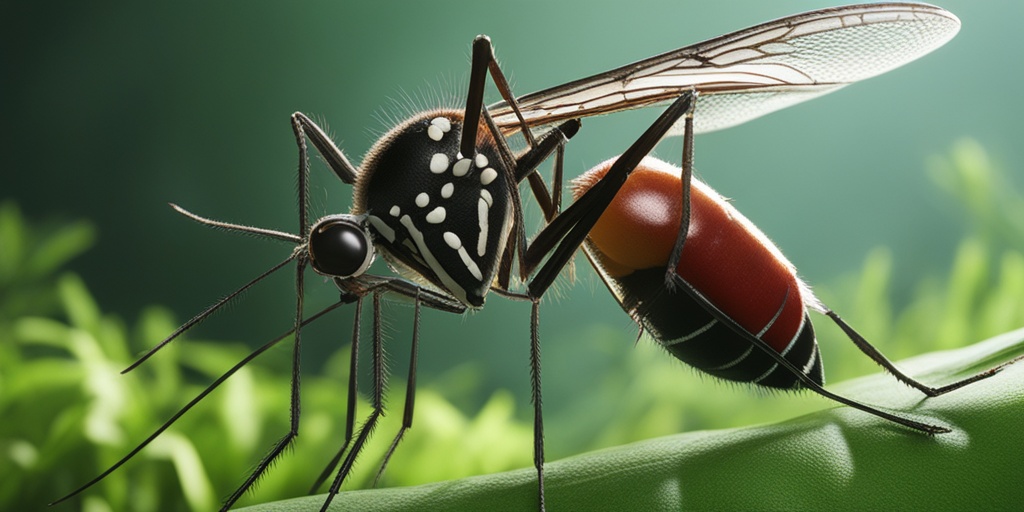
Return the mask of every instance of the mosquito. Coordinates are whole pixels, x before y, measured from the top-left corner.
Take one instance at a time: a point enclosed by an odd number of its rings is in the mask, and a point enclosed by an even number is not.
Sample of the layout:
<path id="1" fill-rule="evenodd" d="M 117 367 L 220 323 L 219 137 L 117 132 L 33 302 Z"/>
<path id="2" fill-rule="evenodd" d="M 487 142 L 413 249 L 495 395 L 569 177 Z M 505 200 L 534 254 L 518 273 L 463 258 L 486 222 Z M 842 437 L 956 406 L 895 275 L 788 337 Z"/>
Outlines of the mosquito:
<path id="1" fill-rule="evenodd" d="M 296 303 L 293 330 L 271 341 L 234 366 L 110 469 L 54 503 L 76 496 L 121 466 L 242 366 L 285 337 L 292 335 L 291 427 L 222 506 L 227 511 L 297 437 L 299 425 L 299 366 L 302 328 L 338 306 L 353 303 L 355 310 L 345 436 L 341 447 L 312 488 L 332 479 L 323 508 L 327 510 L 384 410 L 384 382 L 380 309 L 384 297 L 399 297 L 414 303 L 410 366 L 402 423 L 379 467 L 378 478 L 412 422 L 421 308 L 457 314 L 482 307 L 489 292 L 531 303 L 530 361 L 538 508 L 545 509 L 539 322 L 539 305 L 547 289 L 582 246 L 624 308 L 676 356 L 723 378 L 736 378 L 677 354 L 646 293 L 689 297 L 693 303 L 678 311 L 705 313 L 727 329 L 714 332 L 746 343 L 790 381 L 836 400 L 930 435 L 949 429 L 904 418 L 824 391 L 814 374 L 821 360 L 815 355 L 802 367 L 779 349 L 769 331 L 776 326 L 791 328 L 791 308 L 819 309 L 807 286 L 784 279 L 784 296 L 762 307 L 774 315 L 756 329 L 736 311 L 721 306 L 685 273 L 676 272 L 693 251 L 692 226 L 702 214 L 702 186 L 692 179 L 693 134 L 730 127 L 899 67 L 942 46 L 959 31 L 959 19 L 939 7 L 912 3 L 884 3 L 831 8 L 782 18 L 525 96 L 514 97 L 486 35 L 473 40 L 469 87 L 464 108 L 426 110 L 399 123 L 375 143 L 357 168 L 318 125 L 298 111 L 290 117 L 299 153 L 298 234 L 210 220 L 173 205 L 178 212 L 202 224 L 294 244 L 289 257 L 192 318 L 124 371 L 132 370 L 177 337 L 274 272 L 295 263 Z M 664 136 L 684 135 L 684 164 L 674 181 L 680 223 L 657 238 L 672 250 L 654 258 L 660 276 L 635 290 L 609 271 L 612 246 L 601 245 L 598 234 L 623 191 L 657 166 L 645 158 Z M 577 180 L 575 201 L 561 211 L 564 146 L 578 131 L 582 117 L 669 104 L 657 121 L 620 157 Z M 308 218 L 308 140 L 341 181 L 355 188 L 350 213 L 329 215 L 311 223 Z M 358 431 L 354 429 L 359 320 L 366 299 L 373 310 L 371 411 Z M 305 318 L 303 277 L 307 266 L 332 280 L 341 293 L 338 303 Z M 531 240 L 526 237 L 519 184 L 525 181 L 548 223 Z M 847 334 L 869 355 L 895 374 L 895 368 L 850 329 Z M 374 276 L 366 271 L 379 252 L 395 274 Z M 487 107 L 483 98 L 488 75 L 503 100 Z M 554 154 L 550 187 L 536 169 Z M 797 333 L 803 355 L 809 328 L 799 319 Z M 514 153 L 508 139 L 520 133 L 527 148 Z M 760 240 L 755 227 L 737 235 Z M 768 384 L 745 375 L 735 380 Z M 998 368 L 975 377 L 971 381 L 992 375 Z"/>

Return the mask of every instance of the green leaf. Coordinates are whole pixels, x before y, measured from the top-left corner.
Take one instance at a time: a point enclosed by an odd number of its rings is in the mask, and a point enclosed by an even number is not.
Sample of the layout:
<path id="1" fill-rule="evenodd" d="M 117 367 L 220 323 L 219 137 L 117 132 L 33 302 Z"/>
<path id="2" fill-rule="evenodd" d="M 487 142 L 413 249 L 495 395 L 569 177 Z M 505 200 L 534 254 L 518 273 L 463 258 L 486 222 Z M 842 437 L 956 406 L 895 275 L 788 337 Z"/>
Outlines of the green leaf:
<path id="1" fill-rule="evenodd" d="M 25 223 L 17 204 L 12 201 L 0 202 L 0 285 L 9 284 L 16 276 L 16 271 L 24 256 L 26 232 Z"/>
<path id="2" fill-rule="evenodd" d="M 27 263 L 27 271 L 30 275 L 41 277 L 51 274 L 75 257 L 86 251 L 94 244 L 96 237 L 95 227 L 91 223 L 84 221 L 76 221 L 61 226 L 55 232 L 41 240 L 32 257 Z"/>
<path id="3" fill-rule="evenodd" d="M 846 407 L 838 407 L 770 425 L 727 430 L 694 432 L 649 440 L 577 456 L 545 465 L 547 510 L 921 510 L 1017 510 L 1024 498 L 1020 478 L 1020 461 L 1024 459 L 1024 364 L 1017 364 L 986 380 L 936 398 L 928 399 L 881 373 L 834 386 L 832 390 L 856 399 L 889 408 L 904 416 L 948 426 L 954 432 L 930 437 Z M 330 510 L 392 511 L 417 510 L 537 510 L 534 470 L 522 470 L 405 488 L 345 492 L 334 499 Z M 1018 330 L 960 350 L 928 354 L 902 362 L 900 367 L 930 383 L 942 383 L 1024 354 L 1024 330 Z M 247 512 L 319 510 L 326 498 L 318 495 L 245 508 Z"/>

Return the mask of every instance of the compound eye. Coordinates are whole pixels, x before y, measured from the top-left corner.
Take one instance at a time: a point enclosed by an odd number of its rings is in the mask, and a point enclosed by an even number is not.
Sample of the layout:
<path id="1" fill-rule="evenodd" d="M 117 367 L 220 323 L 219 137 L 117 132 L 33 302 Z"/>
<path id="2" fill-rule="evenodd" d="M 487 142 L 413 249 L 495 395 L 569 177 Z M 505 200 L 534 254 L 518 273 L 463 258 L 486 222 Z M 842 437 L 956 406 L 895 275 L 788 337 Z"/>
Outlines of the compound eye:
<path id="1" fill-rule="evenodd" d="M 348 218 L 330 218 L 319 221 L 313 228 L 310 235 L 309 246 L 310 260 L 313 267 L 318 273 L 334 277 L 345 278 L 360 275 L 365 272 L 374 259 L 373 245 L 366 232 L 360 224 Z"/>

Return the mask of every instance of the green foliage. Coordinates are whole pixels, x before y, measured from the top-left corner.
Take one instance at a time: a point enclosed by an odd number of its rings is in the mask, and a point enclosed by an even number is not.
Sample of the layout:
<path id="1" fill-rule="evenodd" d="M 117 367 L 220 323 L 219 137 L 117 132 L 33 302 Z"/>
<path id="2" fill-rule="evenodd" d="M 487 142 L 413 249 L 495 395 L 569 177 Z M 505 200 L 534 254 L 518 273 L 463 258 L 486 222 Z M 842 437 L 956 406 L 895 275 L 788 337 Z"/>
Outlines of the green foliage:
<path id="1" fill-rule="evenodd" d="M 907 387 L 893 387 L 890 376 L 878 374 L 839 385 L 835 391 L 950 426 L 952 433 L 929 437 L 852 410 L 838 407 L 765 426 L 677 434 L 590 453 L 550 463 L 546 468 L 546 494 L 548 509 L 601 511 L 642 510 L 1014 510 L 1020 507 L 1019 464 L 1024 454 L 1024 366 L 1015 364 L 994 377 L 952 393 L 926 401 Z M 444 510 L 457 511 L 502 510 L 536 511 L 536 477 L 532 469 L 414 487 L 350 492 L 336 498 L 329 510 L 394 511 Z M 964 376 L 965 360 L 978 367 L 994 366 L 1024 352 L 1024 328 L 964 349 L 925 355 L 901 363 L 917 374 L 944 381 Z M 313 496 L 244 509 L 249 512 L 319 510 L 326 496 Z"/>
<path id="2" fill-rule="evenodd" d="M 250 352 L 243 344 L 179 339 L 127 375 L 120 374 L 139 354 L 160 342 L 177 325 L 168 310 L 148 307 L 130 330 L 117 318 L 103 314 L 81 279 L 70 273 L 52 276 L 58 266 L 86 248 L 94 236 L 90 225 L 78 222 L 54 228 L 27 226 L 14 204 L 0 206 L 0 280 L 4 308 L 0 323 L 0 418 L 0 510 L 38 509 L 102 473 L 152 433 L 215 378 Z M 222 494 L 234 489 L 274 441 L 287 430 L 288 372 L 281 364 L 288 339 L 275 354 L 247 365 L 126 464 L 87 492 L 54 510 L 209 510 L 217 508 Z M 418 391 L 417 424 L 394 459 L 388 481 L 408 485 L 434 478 L 455 478 L 522 467 L 530 462 L 529 446 L 532 429 L 511 419 L 514 405 L 509 393 L 497 391 L 474 417 L 467 417 L 429 388 Z M 265 500 L 304 495 L 339 444 L 344 427 L 343 384 L 347 378 L 348 349 L 333 355 L 324 375 L 307 376 L 303 381 L 303 424 L 293 453 L 280 459 L 270 477 L 259 482 L 259 498 Z M 364 460 L 380 460 L 400 425 L 401 415 L 386 416 L 364 453 Z M 358 465 L 352 476 L 353 486 L 370 487 L 376 471 L 374 462 Z M 478 446 L 477 457 L 446 456 L 454 446 Z M 498 440 L 512 441 L 504 450 Z"/>
<path id="3" fill-rule="evenodd" d="M 85 222 L 29 227 L 13 204 L 3 203 L 0 214 L 0 418 L 0 509 L 36 509 L 95 477 L 145 439 L 202 389 L 249 352 L 242 344 L 181 338 L 127 376 L 118 373 L 174 329 L 175 321 L 163 308 L 148 308 L 131 327 L 102 311 L 79 278 L 58 269 L 93 242 L 93 228 Z M 615 362 L 587 394 L 546 414 L 549 459 L 692 430 L 730 428 L 770 421 L 775 425 L 737 431 L 686 434 L 574 458 L 549 465 L 551 505 L 589 493 L 591 500 L 612 500 L 611 495 L 655 499 L 654 482 L 685 497 L 710 495 L 738 481 L 734 468 L 778 476 L 797 466 L 825 468 L 829 481 L 808 486 L 815 492 L 846 482 L 853 490 L 881 484 L 863 468 L 875 468 L 882 456 L 935 445 L 810 394 L 752 397 L 749 389 L 703 379 L 644 339 L 635 347 L 623 342 L 623 332 L 596 324 L 573 333 L 560 343 L 606 351 Z M 888 355 L 897 358 L 963 345 L 1024 325 L 1024 257 L 1022 253 L 1024 201 L 975 144 L 967 141 L 930 163 L 931 176 L 968 211 L 973 234 L 961 242 L 947 277 L 926 279 L 903 305 L 893 306 L 891 286 L 894 260 L 886 249 L 872 249 L 859 273 L 815 290 Z M 235 487 L 288 425 L 288 339 L 268 355 L 246 366 L 123 467 L 58 510 L 210 510 Z M 527 408 L 499 389 L 479 411 L 461 412 L 443 397 L 468 369 L 462 366 L 436 381 L 419 384 L 415 425 L 396 452 L 382 481 L 383 486 L 406 486 L 500 472 L 531 466 L 532 429 Z M 1021 373 L 1001 374 L 998 387 L 972 387 L 938 400 L 908 401 L 906 390 L 885 376 L 844 385 L 851 394 L 954 424 L 966 434 L 938 440 L 939 456 L 965 463 L 950 474 L 973 483 L 979 462 L 971 457 L 990 455 L 1020 424 L 1012 425 L 1007 407 L 1020 406 Z M 249 500 L 271 501 L 303 495 L 341 443 L 348 350 L 341 349 L 327 362 L 324 374 L 303 377 L 303 420 L 294 453 L 282 457 Z M 346 503 L 373 506 L 388 502 L 478 507 L 493 500 L 532 507 L 532 472 L 524 471 L 430 486 L 346 495 Z M 825 321 L 816 321 L 826 360 L 844 362 L 827 368 L 831 382 L 877 371 L 877 367 Z M 909 372 L 933 383 L 1011 356 L 1008 348 L 1003 352 L 967 351 L 940 356 Z M 371 487 L 378 464 L 399 427 L 400 413 L 385 416 L 345 489 Z M 827 464 L 842 443 L 850 447 L 854 468 Z M 779 489 L 753 485 L 728 488 L 733 499 Z M 391 382 L 391 403 L 400 403 L 404 383 Z M 408 501 L 439 493 L 451 502 Z M 1006 452 L 992 467 L 1020 458 Z M 971 451 L 955 444 L 968 434 Z M 778 443 L 793 449 L 779 454 L 771 451 Z M 921 463 L 945 467 L 939 461 L 921 458 Z"/>
<path id="4" fill-rule="evenodd" d="M 83 221 L 64 223 L 50 223 L 29 229 L 17 205 L 10 201 L 2 201 L 0 205 L 0 292 L 0 322 L 5 322 L 24 314 L 44 314 L 54 312 L 58 306 L 53 282 L 56 270 L 92 245 L 95 238 L 95 230 L 91 224 Z"/>
<path id="5" fill-rule="evenodd" d="M 970 226 L 968 235 L 958 244 L 950 270 L 941 278 L 932 275 L 921 282 L 906 305 L 899 312 L 891 306 L 893 257 L 886 248 L 871 249 L 859 274 L 844 277 L 834 286 L 817 289 L 824 300 L 847 318 L 884 353 L 893 358 L 903 358 L 931 350 L 960 347 L 973 340 L 984 339 L 1024 325 L 1024 225 L 1024 197 L 1009 181 L 1008 177 L 994 165 L 978 143 L 970 139 L 957 141 L 948 156 L 936 156 L 929 160 L 928 170 L 933 182 L 959 204 Z M 834 329 L 819 329 L 819 337 L 844 363 L 832 377 L 847 378 L 874 371 L 876 367 L 845 339 L 841 331 Z"/>

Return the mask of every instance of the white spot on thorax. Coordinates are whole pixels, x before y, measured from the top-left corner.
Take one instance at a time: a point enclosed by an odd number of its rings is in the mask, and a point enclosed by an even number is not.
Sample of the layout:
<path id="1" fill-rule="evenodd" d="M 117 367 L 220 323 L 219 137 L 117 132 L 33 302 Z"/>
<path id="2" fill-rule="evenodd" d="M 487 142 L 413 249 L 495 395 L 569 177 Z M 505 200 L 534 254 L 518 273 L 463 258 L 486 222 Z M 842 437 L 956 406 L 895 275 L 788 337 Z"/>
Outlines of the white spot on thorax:
<path id="1" fill-rule="evenodd" d="M 425 193 L 421 193 L 416 196 L 415 201 L 416 205 L 420 207 L 426 207 L 429 203 L 429 195 Z"/>
<path id="2" fill-rule="evenodd" d="M 446 216 L 446 210 L 442 207 L 438 206 L 428 213 L 426 217 L 427 222 L 434 224 L 438 224 L 444 221 Z"/>
<path id="3" fill-rule="evenodd" d="M 431 120 L 430 125 L 427 130 L 428 137 L 435 141 L 439 141 L 443 138 L 444 134 L 451 130 L 451 123 L 449 119 L 442 117 L 438 117 Z"/>
<path id="4" fill-rule="evenodd" d="M 492 168 L 487 168 L 481 173 L 480 178 L 482 185 L 488 185 L 496 179 L 497 175 L 497 171 Z"/>
<path id="5" fill-rule="evenodd" d="M 446 171 L 448 167 L 449 163 L 449 159 L 447 155 L 440 153 L 435 153 L 431 158 L 429 166 L 431 172 L 435 174 L 440 174 Z"/>
<path id="6" fill-rule="evenodd" d="M 465 176 L 469 172 L 472 162 L 468 159 L 462 158 L 455 163 L 453 167 L 453 172 L 454 176 L 459 177 Z"/>
<path id="7" fill-rule="evenodd" d="M 441 192 L 441 196 L 446 199 L 451 197 L 454 192 L 454 184 L 450 182 L 442 186 Z"/>
<path id="8" fill-rule="evenodd" d="M 485 155 L 481 154 L 477 154 L 474 160 L 476 167 L 481 168 L 485 168 L 488 164 L 488 159 Z"/>
<path id="9" fill-rule="evenodd" d="M 397 217 L 401 214 L 401 210 L 399 206 L 398 205 L 394 205 L 390 210 L 390 215 Z"/>
<path id="10" fill-rule="evenodd" d="M 438 127 L 442 132 L 446 133 L 450 131 L 451 127 L 451 123 L 449 119 L 444 117 L 437 117 L 431 120 L 431 124 Z"/>
<path id="11" fill-rule="evenodd" d="M 451 232 L 446 232 L 442 235 L 445 241 L 452 249 L 457 249 L 462 246 L 461 240 L 455 233 Z"/>

